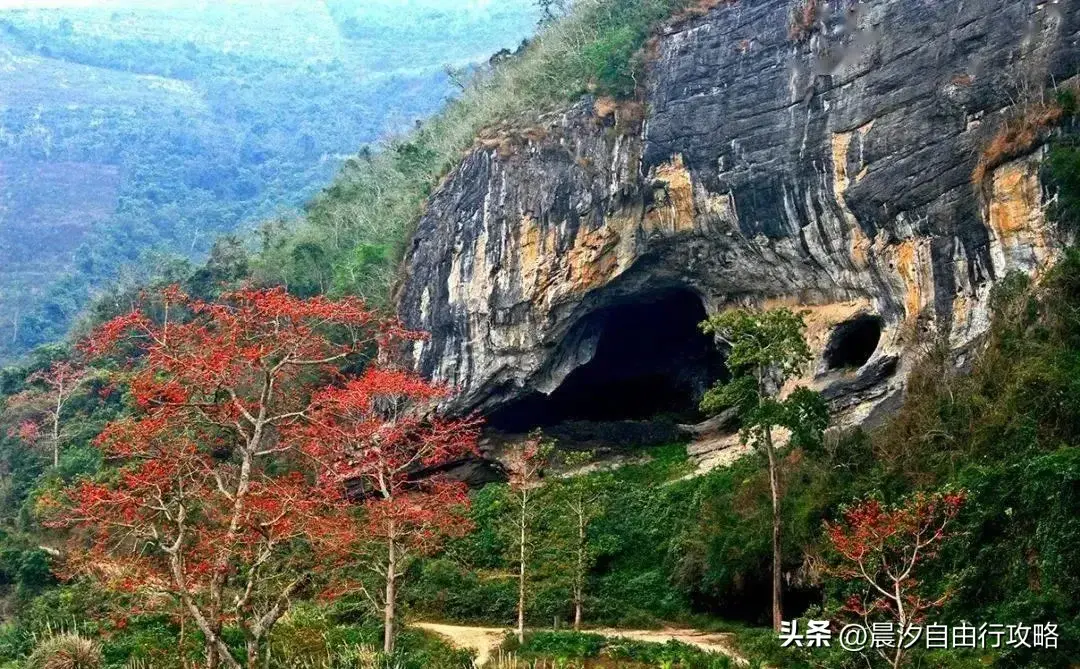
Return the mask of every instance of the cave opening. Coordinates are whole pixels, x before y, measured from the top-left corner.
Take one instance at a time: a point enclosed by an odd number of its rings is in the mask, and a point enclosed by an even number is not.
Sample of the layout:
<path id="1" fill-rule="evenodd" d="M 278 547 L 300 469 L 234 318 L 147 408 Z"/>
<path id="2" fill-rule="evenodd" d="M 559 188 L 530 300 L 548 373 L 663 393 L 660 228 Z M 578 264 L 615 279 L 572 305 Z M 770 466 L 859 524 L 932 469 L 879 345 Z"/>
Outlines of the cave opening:
<path id="1" fill-rule="evenodd" d="M 653 419 L 664 416 L 680 420 L 698 419 L 697 406 L 706 389 L 726 374 L 723 354 L 715 345 L 712 338 L 701 331 L 698 324 L 707 317 L 700 297 L 687 289 L 670 289 L 600 309 L 587 316 L 578 326 L 599 333 L 594 355 L 588 362 L 573 370 L 550 395 L 534 392 L 492 413 L 488 418 L 488 425 L 503 431 L 518 432 L 574 421 L 606 422 Z"/>
<path id="2" fill-rule="evenodd" d="M 832 332 L 823 354 L 825 364 L 828 370 L 852 369 L 862 367 L 872 356 L 878 346 L 882 332 L 882 319 L 875 315 L 865 314 L 839 324 Z"/>

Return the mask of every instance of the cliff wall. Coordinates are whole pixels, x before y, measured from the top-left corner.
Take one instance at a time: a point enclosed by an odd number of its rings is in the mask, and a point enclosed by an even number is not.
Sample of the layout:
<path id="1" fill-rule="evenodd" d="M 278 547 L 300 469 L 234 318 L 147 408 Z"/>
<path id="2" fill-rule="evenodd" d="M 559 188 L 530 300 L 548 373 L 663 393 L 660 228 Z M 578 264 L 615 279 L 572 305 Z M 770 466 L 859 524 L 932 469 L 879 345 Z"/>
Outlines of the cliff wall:
<path id="1" fill-rule="evenodd" d="M 648 46 L 650 65 L 641 103 L 589 99 L 526 130 L 482 139 L 434 195 L 412 241 L 397 299 L 405 324 L 432 334 L 410 352 L 417 369 L 462 390 L 452 409 L 492 412 L 551 395 L 598 356 L 609 313 L 624 306 L 665 302 L 670 294 L 693 294 L 707 313 L 737 302 L 806 307 L 816 359 L 807 380 L 827 393 L 844 421 L 864 420 L 900 389 L 918 343 L 937 332 L 961 352 L 986 330 L 988 293 L 994 282 L 1013 269 L 1036 274 L 1056 257 L 1062 244 L 1046 221 L 1038 142 L 1006 154 L 987 151 L 1006 123 L 1052 110 L 1053 87 L 1065 85 L 1078 71 L 1080 5 L 1007 0 L 874 0 L 856 4 L 797 6 L 788 0 L 722 2 L 671 22 Z M 688 358 L 656 362 L 650 369 L 679 374 Z M 639 310 L 641 329 L 663 326 Z"/>

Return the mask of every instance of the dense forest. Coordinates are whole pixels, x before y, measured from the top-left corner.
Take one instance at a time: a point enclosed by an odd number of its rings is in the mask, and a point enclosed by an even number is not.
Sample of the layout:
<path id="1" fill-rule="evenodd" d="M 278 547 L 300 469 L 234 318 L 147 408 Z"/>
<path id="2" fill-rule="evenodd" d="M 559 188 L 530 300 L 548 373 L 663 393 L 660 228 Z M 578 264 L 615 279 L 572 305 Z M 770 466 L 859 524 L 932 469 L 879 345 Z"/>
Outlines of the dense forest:
<path id="1" fill-rule="evenodd" d="M 1080 370 L 1080 251 L 1071 249 L 1038 281 L 1017 273 L 1001 279 L 992 296 L 992 323 L 980 351 L 959 367 L 943 344 L 929 339 L 897 412 L 874 429 L 827 430 L 820 397 L 809 391 L 780 400 L 754 379 L 766 367 L 792 373 L 807 360 L 801 316 L 788 310 L 731 312 L 704 325 L 709 331 L 751 343 L 727 356 L 731 376 L 705 396 L 701 416 L 734 409 L 754 449 L 727 467 L 697 472 L 671 419 L 657 420 L 646 437 L 611 425 L 571 424 L 528 435 L 507 458 L 508 478 L 469 489 L 436 476 L 448 463 L 475 451 L 481 425 L 469 418 L 432 420 L 422 411 L 448 391 L 383 365 L 378 349 L 412 339 L 383 310 L 406 239 L 431 191 L 483 129 L 522 121 L 591 92 L 630 98 L 641 75 L 643 45 L 658 22 L 692 3 L 675 0 L 594 0 L 572 10 L 542 2 L 543 30 L 528 46 L 462 76 L 466 86 L 439 113 L 397 139 L 350 157 L 331 185 L 314 195 L 297 221 L 267 223 L 249 238 L 216 234 L 236 226 L 198 227 L 199 186 L 169 209 L 181 219 L 138 234 L 163 211 L 134 195 L 125 238 L 188 245 L 198 229 L 206 260 L 158 265 L 97 296 L 61 292 L 68 318 L 90 300 L 86 318 L 65 342 L 41 345 L 0 377 L 0 667 L 279 667 L 448 669 L 473 666 L 473 656 L 413 622 L 469 623 L 508 630 L 490 667 L 733 667 L 739 659 L 758 667 L 1071 667 L 1080 661 Z M 927 553 L 896 586 L 937 622 L 1055 622 L 1058 648 L 919 650 L 887 657 L 828 648 L 782 647 L 772 625 L 773 560 L 783 568 L 786 618 L 893 621 L 897 613 L 855 573 L 909 551 L 927 529 Z M 1075 98 L 1061 95 L 1062 117 L 1042 169 L 1057 198 L 1051 217 L 1069 235 L 1080 220 L 1080 143 L 1076 139 Z M 31 58 L 58 58 L 100 67 L 68 26 L 13 22 L 4 26 Z M 675 641 L 663 644 L 611 638 L 589 628 L 658 628 L 671 623 L 725 634 L 728 655 Z M 193 45 L 137 61 L 159 64 L 148 76 L 175 77 L 186 68 L 257 66 Z M 341 3 L 328 3 L 340 39 L 367 41 L 386 30 L 365 24 Z M 86 277 L 105 277 L 123 261 L 90 240 L 79 253 Z M 246 177 L 261 184 L 237 200 L 237 220 L 252 215 L 240 202 L 268 200 L 258 168 L 236 169 L 245 178 L 211 178 L 206 184 L 238 189 Z M 221 93 L 264 122 L 276 89 Z M 301 142 L 300 126 L 269 125 L 250 148 L 284 164 L 261 141 Z M 324 154 L 336 134 L 300 113 L 312 129 L 310 157 Z M 275 182 L 283 201 L 312 193 L 314 171 L 302 182 Z M 414 44 L 423 24 L 395 21 L 396 4 L 383 17 Z M 339 64 L 310 64 L 309 88 Z M 789 428 L 793 437 L 775 451 L 770 440 L 775 427 Z M 779 522 L 785 540 L 777 557 L 770 536 Z M 459 45 L 458 28 L 441 25 L 442 38 Z M 157 156 L 183 156 L 179 137 Z M 324 98 L 291 90 L 296 105 Z M 53 340 L 66 319 L 34 336 Z M 784 482 L 782 498 L 770 492 L 774 476 Z"/>
<path id="2" fill-rule="evenodd" d="M 204 258 L 215 238 L 223 233 L 249 231 L 263 221 L 294 219 L 302 207 L 357 149 L 408 129 L 439 108 L 468 70 L 503 48 L 514 48 L 534 30 L 540 11 L 524 0 L 487 5 L 383 2 L 282 3 L 230 2 L 193 7 L 187 3 L 0 11 L 0 195 L 0 354 L 8 357 L 62 336 L 92 299 L 114 282 L 136 283 L 162 265 Z"/>

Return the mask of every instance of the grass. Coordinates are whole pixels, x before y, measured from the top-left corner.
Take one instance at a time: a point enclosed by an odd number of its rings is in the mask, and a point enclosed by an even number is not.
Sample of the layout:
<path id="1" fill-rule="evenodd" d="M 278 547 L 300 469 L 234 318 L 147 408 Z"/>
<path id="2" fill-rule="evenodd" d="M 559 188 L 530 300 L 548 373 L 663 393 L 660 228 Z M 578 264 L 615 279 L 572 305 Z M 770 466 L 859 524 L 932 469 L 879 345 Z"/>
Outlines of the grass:
<path id="1" fill-rule="evenodd" d="M 104 663 L 100 646 L 97 642 L 74 633 L 62 633 L 42 640 L 27 660 L 25 665 L 27 669 L 100 669 Z"/>
<path id="2" fill-rule="evenodd" d="M 406 137 L 389 142 L 377 152 L 365 151 L 348 162 L 336 182 L 313 201 L 304 222 L 277 231 L 266 229 L 263 251 L 255 269 L 258 280 L 285 285 L 300 294 L 321 292 L 359 294 L 375 304 L 386 302 L 408 239 L 430 194 L 486 129 L 505 132 L 508 126 L 526 127 L 544 113 L 564 108 L 588 92 L 625 99 L 636 94 L 644 68 L 643 46 L 657 24 L 694 4 L 689 0 L 579 0 L 569 14 L 546 24 L 536 38 L 514 57 L 503 60 L 473 75 L 457 97 L 442 112 Z"/>

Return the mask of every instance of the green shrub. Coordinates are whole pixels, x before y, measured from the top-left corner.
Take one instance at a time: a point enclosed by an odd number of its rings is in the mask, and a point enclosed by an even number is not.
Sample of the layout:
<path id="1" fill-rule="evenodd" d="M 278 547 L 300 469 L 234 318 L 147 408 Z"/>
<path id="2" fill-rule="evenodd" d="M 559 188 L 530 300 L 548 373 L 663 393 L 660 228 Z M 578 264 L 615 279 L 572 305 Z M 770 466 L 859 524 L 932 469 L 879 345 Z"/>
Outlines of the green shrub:
<path id="1" fill-rule="evenodd" d="M 395 653 L 395 660 L 402 669 L 472 669 L 474 657 L 472 651 L 455 648 L 440 636 L 421 630 L 407 628 L 400 633 L 397 641 L 398 647 Z"/>
<path id="2" fill-rule="evenodd" d="M 662 644 L 619 639 L 610 641 L 604 654 L 616 660 L 623 660 L 659 666 L 677 666 L 689 669 L 729 669 L 733 664 L 729 657 L 715 653 L 708 653 L 694 646 L 672 640 Z"/>
<path id="3" fill-rule="evenodd" d="M 1048 185 L 1057 193 L 1057 198 L 1051 202 L 1050 212 L 1060 228 L 1067 233 L 1075 234 L 1080 228 L 1080 147 L 1078 138 L 1071 137 L 1066 140 L 1057 142 L 1051 147 L 1044 166 L 1044 171 Z"/>
<path id="4" fill-rule="evenodd" d="M 523 656 L 538 656 L 562 658 L 591 658 L 599 656 L 608 642 L 603 636 L 595 634 L 569 631 L 537 631 L 527 635 L 524 644 L 517 648 L 510 647 L 504 644 L 504 649 L 511 652 L 516 651 Z M 507 636 L 516 640 L 515 636 L 511 634 Z"/>
<path id="5" fill-rule="evenodd" d="M 418 573 L 411 582 L 406 594 L 409 609 L 423 618 L 451 620 L 462 622 L 493 623 L 504 624 L 514 619 L 517 601 L 517 584 L 512 577 L 468 567 L 448 559 L 436 558 L 421 563 L 417 568 Z"/>
<path id="6" fill-rule="evenodd" d="M 271 638 L 271 654 L 281 666 L 319 666 L 332 664 L 337 656 L 350 653 L 357 648 L 381 644 L 381 631 L 377 626 L 342 624 L 335 620 L 330 610 L 310 603 L 303 603 L 295 607 L 274 626 Z"/>
<path id="7" fill-rule="evenodd" d="M 102 649 L 105 660 L 111 666 L 141 662 L 156 669 L 178 669 L 181 665 L 181 653 L 186 653 L 192 660 L 201 653 L 201 645 L 191 638 L 189 632 L 185 648 L 179 648 L 180 630 L 166 615 L 139 615 L 126 620 L 120 628 L 107 636 L 102 643 Z"/>
<path id="8" fill-rule="evenodd" d="M 23 657 L 32 650 L 34 643 L 34 638 L 23 628 L 12 623 L 2 623 L 0 627 L 0 662 L 13 660 Z"/>

